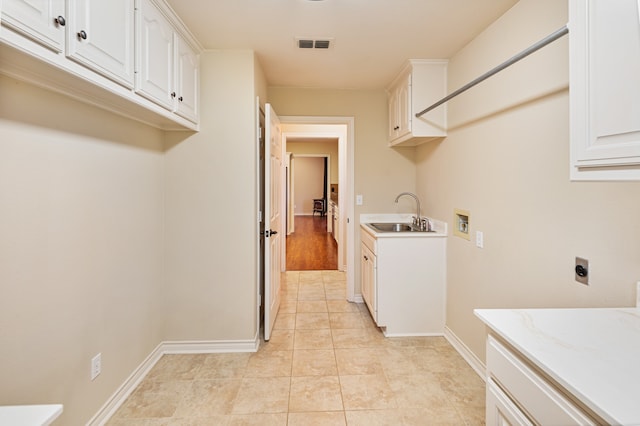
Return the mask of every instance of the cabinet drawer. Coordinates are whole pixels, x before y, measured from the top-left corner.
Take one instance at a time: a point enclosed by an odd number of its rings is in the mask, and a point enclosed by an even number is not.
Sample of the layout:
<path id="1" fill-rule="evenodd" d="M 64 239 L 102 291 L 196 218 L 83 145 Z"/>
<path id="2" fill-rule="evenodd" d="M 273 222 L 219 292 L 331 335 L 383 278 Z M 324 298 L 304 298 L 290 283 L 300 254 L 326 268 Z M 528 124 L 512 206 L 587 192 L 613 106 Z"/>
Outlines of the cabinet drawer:
<path id="1" fill-rule="evenodd" d="M 526 416 L 500 388 L 492 379 L 488 379 L 486 391 L 486 426 L 533 426 L 533 424 Z"/>
<path id="2" fill-rule="evenodd" d="M 508 348 L 490 335 L 487 341 L 487 368 L 488 380 L 495 380 L 499 385 L 534 423 L 545 425 L 593 425 L 597 424 L 571 401 L 557 390 L 543 377 L 524 362 Z"/>
<path id="3" fill-rule="evenodd" d="M 376 255 L 376 238 L 364 230 L 361 229 L 361 242 L 367 247 L 368 247 L 372 254 Z"/>

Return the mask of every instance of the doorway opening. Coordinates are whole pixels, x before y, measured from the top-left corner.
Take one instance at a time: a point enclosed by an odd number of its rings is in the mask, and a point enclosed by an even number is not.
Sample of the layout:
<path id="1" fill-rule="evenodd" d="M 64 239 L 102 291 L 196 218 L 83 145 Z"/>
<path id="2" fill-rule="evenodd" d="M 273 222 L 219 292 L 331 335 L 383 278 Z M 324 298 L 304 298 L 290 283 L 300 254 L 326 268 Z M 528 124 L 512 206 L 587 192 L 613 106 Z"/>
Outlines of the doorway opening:
<path id="1" fill-rule="evenodd" d="M 287 218 L 286 253 L 286 270 L 291 271 L 314 270 L 338 270 L 338 241 L 333 231 L 334 225 L 339 177 L 338 170 L 338 138 L 298 139 L 288 138 L 285 142 L 286 157 L 285 162 L 285 214 Z M 333 188 L 334 200 L 330 197 Z"/>
<path id="2" fill-rule="evenodd" d="M 280 118 L 283 142 L 299 140 L 337 140 L 338 149 L 337 162 L 337 182 L 334 187 L 336 204 L 339 210 L 338 218 L 332 225 L 332 229 L 336 236 L 338 249 L 337 270 L 346 272 L 347 282 L 347 300 L 355 302 L 354 271 L 354 229 L 352 217 L 354 209 L 353 203 L 354 161 L 354 117 L 312 117 L 284 116 Z M 331 194 L 330 190 L 332 182 L 330 182 L 327 206 L 328 210 Z"/>
<path id="3" fill-rule="evenodd" d="M 336 236 L 344 242 L 338 245 L 338 267 L 343 285 L 342 289 L 331 289 L 337 292 L 331 296 L 339 298 L 345 298 L 344 280 L 346 275 L 346 299 L 351 302 L 356 302 L 354 284 L 354 244 L 355 238 L 353 214 L 354 210 L 354 117 L 298 117 L 292 116 L 278 118 L 269 104 L 265 104 L 264 113 L 257 98 L 256 113 L 257 154 L 256 158 L 258 171 L 257 182 L 259 188 L 257 201 L 259 205 L 258 218 L 260 225 L 258 253 L 259 263 L 257 294 L 258 299 L 257 325 L 259 331 L 264 326 L 264 339 L 269 340 L 274 320 L 278 311 L 281 291 L 280 284 L 286 271 L 286 244 L 271 244 L 286 234 L 285 190 L 286 158 L 284 146 L 288 138 L 332 138 L 338 140 L 338 183 L 335 187 L 337 203 L 340 207 L 340 214 L 334 225 Z M 332 279 L 337 271 L 322 271 Z M 272 158 L 273 152 L 281 152 L 282 156 Z M 275 206 L 275 215 L 271 211 Z M 277 170 L 277 177 L 273 172 Z M 270 224 L 267 228 L 267 219 Z"/>

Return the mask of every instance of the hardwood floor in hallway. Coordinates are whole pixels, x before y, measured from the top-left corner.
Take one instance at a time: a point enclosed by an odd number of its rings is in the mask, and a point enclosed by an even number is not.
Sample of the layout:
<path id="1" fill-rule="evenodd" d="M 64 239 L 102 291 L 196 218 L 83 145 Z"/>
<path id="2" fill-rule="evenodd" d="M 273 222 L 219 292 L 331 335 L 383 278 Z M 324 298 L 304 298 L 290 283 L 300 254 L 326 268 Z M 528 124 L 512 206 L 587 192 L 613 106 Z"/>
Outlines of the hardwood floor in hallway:
<path id="1" fill-rule="evenodd" d="M 286 270 L 291 271 L 318 270 L 335 270 L 338 268 L 337 259 L 337 244 L 331 234 L 327 232 L 327 216 L 295 216 L 295 231 L 286 237 Z"/>

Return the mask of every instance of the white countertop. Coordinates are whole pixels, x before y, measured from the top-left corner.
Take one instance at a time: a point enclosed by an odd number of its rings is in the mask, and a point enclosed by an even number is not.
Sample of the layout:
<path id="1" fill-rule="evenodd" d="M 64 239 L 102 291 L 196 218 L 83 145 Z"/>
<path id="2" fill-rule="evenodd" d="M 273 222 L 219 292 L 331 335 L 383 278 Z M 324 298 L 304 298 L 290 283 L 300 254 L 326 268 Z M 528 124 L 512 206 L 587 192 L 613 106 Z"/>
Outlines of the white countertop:
<path id="1" fill-rule="evenodd" d="M 524 355 L 534 364 L 609 424 L 640 425 L 640 308 L 602 308 L 598 309 L 475 309 L 475 314 L 492 330 Z"/>
<path id="2" fill-rule="evenodd" d="M 49 425 L 63 412 L 63 405 L 59 404 L 50 404 L 48 405 L 30 405 L 8 406 L 0 406 L 0 425 L 23 426 L 42 426 Z"/>
<path id="3" fill-rule="evenodd" d="M 447 236 L 447 223 L 429 217 L 434 232 L 378 232 L 367 224 L 372 223 L 412 223 L 412 214 L 360 214 L 360 227 L 377 238 L 396 238 L 400 237 L 404 238 L 445 237 Z"/>

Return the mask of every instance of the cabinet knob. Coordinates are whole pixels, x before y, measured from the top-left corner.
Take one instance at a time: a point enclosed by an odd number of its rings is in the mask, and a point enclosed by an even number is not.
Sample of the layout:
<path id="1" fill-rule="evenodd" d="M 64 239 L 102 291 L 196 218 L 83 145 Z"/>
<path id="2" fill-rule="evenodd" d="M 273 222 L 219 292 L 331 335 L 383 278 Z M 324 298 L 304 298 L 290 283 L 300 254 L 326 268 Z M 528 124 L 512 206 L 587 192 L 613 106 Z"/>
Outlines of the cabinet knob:
<path id="1" fill-rule="evenodd" d="M 87 38 L 87 33 L 83 30 L 82 30 L 76 34 L 81 39 L 86 40 Z"/>
<path id="2" fill-rule="evenodd" d="M 181 102 L 183 101 L 183 97 L 181 96 L 177 99 Z"/>
<path id="3" fill-rule="evenodd" d="M 65 18 L 62 16 L 58 16 L 58 17 L 54 19 L 54 21 L 57 25 L 61 26 L 65 26 L 66 22 Z"/>
<path id="4" fill-rule="evenodd" d="M 174 92 L 172 92 L 171 95 L 172 98 L 175 98 L 176 97 L 176 93 Z"/>

